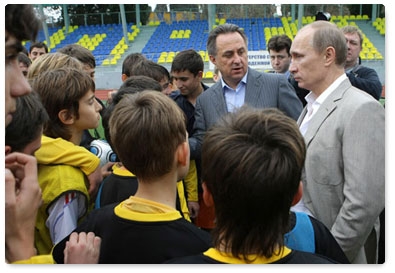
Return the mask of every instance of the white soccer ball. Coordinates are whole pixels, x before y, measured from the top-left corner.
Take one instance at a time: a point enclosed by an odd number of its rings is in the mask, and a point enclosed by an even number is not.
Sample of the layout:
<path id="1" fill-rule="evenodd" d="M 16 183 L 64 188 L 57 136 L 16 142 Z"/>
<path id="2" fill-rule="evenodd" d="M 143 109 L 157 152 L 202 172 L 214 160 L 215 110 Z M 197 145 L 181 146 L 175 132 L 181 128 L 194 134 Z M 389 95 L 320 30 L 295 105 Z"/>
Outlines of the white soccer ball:
<path id="1" fill-rule="evenodd" d="M 111 148 L 111 147 L 106 140 L 96 139 L 98 140 L 93 140 L 90 145 L 89 150 L 98 157 L 100 158 L 100 166 L 104 165 L 108 162 L 117 162 L 117 157 L 115 153 Z"/>

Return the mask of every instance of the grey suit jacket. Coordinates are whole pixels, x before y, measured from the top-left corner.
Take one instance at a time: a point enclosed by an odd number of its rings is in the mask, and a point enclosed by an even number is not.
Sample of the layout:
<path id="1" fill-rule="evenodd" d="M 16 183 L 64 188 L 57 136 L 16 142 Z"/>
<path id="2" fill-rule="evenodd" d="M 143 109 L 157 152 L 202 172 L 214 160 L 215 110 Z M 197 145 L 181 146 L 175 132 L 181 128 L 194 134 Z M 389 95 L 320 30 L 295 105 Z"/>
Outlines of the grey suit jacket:
<path id="1" fill-rule="evenodd" d="M 249 68 L 247 77 L 245 97 L 245 104 L 249 105 L 256 108 L 277 108 L 281 110 L 296 121 L 302 110 L 302 105 L 297 96 L 295 91 L 284 75 L 268 73 L 261 73 Z M 196 158 L 200 156 L 200 149 L 205 132 L 221 118 L 227 114 L 227 108 L 221 82 L 219 81 L 204 92 L 198 97 L 195 110 L 195 119 L 193 135 L 189 140 L 191 151 L 191 158 Z"/>
<path id="2" fill-rule="evenodd" d="M 372 96 L 352 86 L 349 80 L 345 79 L 335 91 L 325 100 L 311 120 L 304 137 L 307 147 L 307 152 L 304 171 L 302 177 L 304 189 L 303 198 L 306 207 L 321 221 L 329 228 L 347 256 L 352 263 L 366 263 L 366 245 L 369 236 L 376 235 L 371 233 L 377 228 L 379 214 L 384 209 L 385 189 L 385 110 Z M 298 124 L 300 125 L 306 113 L 306 107 L 298 120 Z M 378 247 L 373 242 L 372 247 Z M 378 240 L 377 236 L 373 241 Z"/>

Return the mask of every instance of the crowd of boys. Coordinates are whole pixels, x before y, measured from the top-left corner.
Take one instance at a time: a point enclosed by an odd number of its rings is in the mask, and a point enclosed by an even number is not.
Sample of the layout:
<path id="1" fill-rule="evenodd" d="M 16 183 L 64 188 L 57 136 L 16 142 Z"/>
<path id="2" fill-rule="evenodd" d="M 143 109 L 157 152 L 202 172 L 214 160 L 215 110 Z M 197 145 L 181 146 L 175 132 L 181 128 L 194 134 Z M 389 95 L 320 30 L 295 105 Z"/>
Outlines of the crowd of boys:
<path id="1" fill-rule="evenodd" d="M 40 24 L 30 5 L 6 5 L 6 85 L 5 230 L 6 262 L 11 263 L 115 263 L 119 264 L 178 263 L 275 263 L 284 264 L 343 263 L 377 263 L 380 232 L 380 214 L 384 211 L 385 165 L 385 110 L 378 101 L 379 86 L 375 72 L 359 63 L 356 58 L 362 38 L 358 30 L 350 27 L 342 29 L 324 20 L 318 20 L 301 28 L 292 42 L 288 37 L 275 37 L 267 43 L 275 73 L 262 73 L 248 66 L 247 36 L 239 26 L 232 24 L 219 25 L 208 34 L 207 49 L 210 59 L 218 71 L 219 78 L 210 88 L 202 82 L 204 64 L 200 55 L 193 49 L 179 52 L 175 57 L 170 70 L 145 58 L 142 54 L 134 53 L 125 59 L 122 69 L 122 86 L 111 93 L 106 105 L 96 98 L 94 75 L 96 63 L 91 51 L 75 45 L 69 45 L 54 53 L 49 53 L 45 43 L 33 43 L 29 51 L 30 63 L 18 56 L 23 51 L 22 40 L 35 40 Z M 106 140 L 118 158 L 101 167 L 99 158 L 88 150 L 91 141 L 100 138 Z M 103 136 L 96 130 L 101 122 L 104 129 Z"/>

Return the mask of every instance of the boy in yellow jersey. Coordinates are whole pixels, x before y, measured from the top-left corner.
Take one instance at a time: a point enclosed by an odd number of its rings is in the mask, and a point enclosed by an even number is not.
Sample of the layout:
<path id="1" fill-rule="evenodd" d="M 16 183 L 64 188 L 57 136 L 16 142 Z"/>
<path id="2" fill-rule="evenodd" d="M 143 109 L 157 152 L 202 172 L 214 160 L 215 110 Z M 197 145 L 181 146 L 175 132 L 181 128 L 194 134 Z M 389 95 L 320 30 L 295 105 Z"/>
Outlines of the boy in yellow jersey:
<path id="1" fill-rule="evenodd" d="M 36 154 L 39 164 L 63 164 L 73 166 L 81 169 L 88 178 L 90 186 L 89 192 L 92 199 L 96 196 L 98 185 L 102 182 L 103 178 L 109 174 L 106 167 L 110 167 L 110 163 L 102 168 L 101 168 L 99 159 L 87 149 L 73 144 L 59 137 L 57 138 L 53 138 L 43 135 L 42 140 L 42 149 L 38 150 Z M 57 68 L 69 67 L 84 70 L 83 64 L 74 57 L 56 51 L 55 53 L 47 53 L 36 60 L 29 68 L 27 78 L 31 81 L 44 72 L 53 70 Z M 84 139 L 85 132 L 83 136 Z"/>
<path id="2" fill-rule="evenodd" d="M 331 259 L 305 252 L 293 250 L 285 246 L 284 235 L 288 231 L 290 207 L 298 190 L 306 152 L 305 143 L 294 120 L 288 117 L 276 109 L 255 109 L 245 106 L 236 112 L 229 114 L 226 119 L 210 128 L 206 133 L 202 148 L 202 166 L 203 198 L 207 205 L 215 207 L 216 225 L 212 232 L 214 247 L 200 254 L 171 260 L 167 263 L 198 264 L 214 264 L 229 263 L 233 264 L 252 263 L 262 264 L 267 263 L 293 264 L 298 263 L 334 263 Z"/>
<path id="3" fill-rule="evenodd" d="M 75 231 L 93 232 L 102 239 L 102 244 L 99 263 L 161 263 L 172 258 L 196 254 L 206 250 L 210 247 L 210 235 L 183 218 L 180 212 L 176 210 L 177 183 L 187 174 L 189 167 L 189 148 L 184 113 L 169 97 L 158 91 L 145 91 L 134 94 L 125 94 L 114 108 L 109 120 L 111 141 L 113 147 L 124 167 L 135 175 L 138 180 L 138 188 L 135 194 L 119 204 L 108 205 L 97 210 L 93 210 Z M 54 247 L 53 254 L 55 261 L 63 262 L 63 251 L 65 239 Z"/>
<path id="4" fill-rule="evenodd" d="M 39 94 L 50 118 L 44 127 L 44 135 L 54 139 L 61 138 L 76 146 L 80 144 L 83 131 L 87 129 L 95 128 L 99 125 L 101 107 L 97 102 L 94 95 L 95 83 L 87 74 L 79 69 L 71 68 L 61 68 L 41 73 L 31 81 L 32 88 Z M 43 203 L 39 210 L 36 225 L 36 246 L 40 254 L 46 254 L 50 253 L 52 246 L 70 234 L 75 228 L 78 222 L 88 211 L 90 200 L 88 192 L 88 182 L 84 173 L 78 168 L 63 164 L 43 164 L 38 157 L 38 177 L 43 196 Z M 41 155 L 45 155 L 47 149 L 51 150 L 51 146 L 40 147 Z"/>
<path id="5" fill-rule="evenodd" d="M 36 159 L 31 155 L 40 145 L 40 139 L 43 123 L 48 117 L 42 105 L 31 92 L 31 88 L 19 68 L 17 59 L 18 53 L 22 51 L 23 47 L 21 43 L 24 40 L 34 40 L 37 34 L 41 22 L 36 16 L 32 5 L 17 5 L 7 4 L 5 15 L 5 54 L 6 58 L 5 69 L 5 108 L 7 135 L 6 144 L 12 145 L 5 148 L 6 155 L 5 162 L 5 201 L 6 205 L 5 212 L 5 259 L 7 263 L 23 263 L 27 264 L 50 263 L 54 262 L 51 255 L 36 255 L 37 251 L 34 246 L 34 228 L 38 209 L 41 203 L 41 190 L 37 178 L 37 168 Z M 73 234 L 65 250 L 65 263 L 93 263 L 97 262 L 100 239 L 92 233 L 88 234 Z"/>

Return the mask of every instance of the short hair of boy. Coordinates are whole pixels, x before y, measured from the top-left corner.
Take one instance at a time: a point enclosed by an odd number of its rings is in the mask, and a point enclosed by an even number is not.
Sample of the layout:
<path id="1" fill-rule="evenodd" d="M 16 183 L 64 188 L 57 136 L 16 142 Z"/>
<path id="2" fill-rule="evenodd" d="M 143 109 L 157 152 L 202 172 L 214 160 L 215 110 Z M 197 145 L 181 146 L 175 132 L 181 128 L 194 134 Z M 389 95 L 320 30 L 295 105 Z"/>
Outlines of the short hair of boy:
<path id="1" fill-rule="evenodd" d="M 145 91 L 138 93 L 124 96 L 121 101 L 117 104 L 110 118 L 110 131 L 112 142 L 116 153 L 125 167 L 139 178 L 144 179 L 150 179 L 162 176 L 171 171 L 174 166 L 174 158 L 177 147 L 181 144 L 187 141 L 186 123 L 183 112 L 173 100 L 161 92 L 153 91 Z"/>
<path id="2" fill-rule="evenodd" d="M 82 63 L 75 58 L 71 56 L 62 53 L 57 52 L 53 53 L 49 53 L 45 54 L 33 62 L 29 68 L 27 76 L 29 80 L 36 77 L 43 72 L 65 67 L 71 67 L 79 69 L 83 72 L 83 67 Z"/>
<path id="3" fill-rule="evenodd" d="M 304 140 L 295 121 L 276 109 L 254 109 L 243 106 L 239 111 L 229 115 L 221 122 L 209 129 L 205 136 L 202 148 L 202 179 L 212 195 L 215 207 L 216 217 L 216 226 L 212 232 L 214 246 L 223 248 L 236 257 L 246 257 L 252 251 L 259 256 L 270 257 L 284 245 L 284 235 L 287 231 L 290 207 L 299 185 L 306 152 Z"/>
<path id="4" fill-rule="evenodd" d="M 111 103 L 107 106 L 102 117 L 102 124 L 104 131 L 105 137 L 110 146 L 114 150 L 111 140 L 111 136 L 109 130 L 109 120 L 112 113 L 115 107 L 123 97 L 124 95 L 128 94 L 132 94 L 144 91 L 145 90 L 155 90 L 161 92 L 162 88 L 160 84 L 152 78 L 145 76 L 131 76 L 124 82 L 118 90 L 113 96 Z"/>
<path id="5" fill-rule="evenodd" d="M 5 28 L 7 32 L 12 34 L 16 39 L 20 41 L 29 40 L 35 40 L 41 27 L 41 20 L 39 20 L 31 5 L 20 4 L 16 5 L 9 4 L 5 6 Z"/>
<path id="6" fill-rule="evenodd" d="M 78 44 L 70 44 L 61 48 L 56 52 L 58 52 L 71 56 L 77 59 L 82 63 L 89 66 L 91 68 L 95 68 L 96 66 L 96 61 L 94 56 L 90 50 Z"/>
<path id="7" fill-rule="evenodd" d="M 21 63 L 25 64 L 29 68 L 32 63 L 31 59 L 24 53 L 23 52 L 19 52 L 18 55 L 18 62 Z"/>
<path id="8" fill-rule="evenodd" d="M 54 138 L 60 137 L 69 141 L 71 134 L 66 125 L 62 123 L 57 114 L 62 110 L 67 108 L 69 116 L 73 115 L 79 120 L 79 100 L 89 91 L 95 91 L 95 83 L 91 77 L 82 70 L 74 68 L 59 68 L 53 70 L 47 71 L 34 78 L 31 84 L 33 89 L 38 92 L 50 118 L 49 122 L 44 127 L 44 135 Z"/>
<path id="9" fill-rule="evenodd" d="M 125 58 L 122 64 L 122 74 L 124 74 L 128 77 L 132 76 L 131 71 L 134 65 L 136 65 L 139 61 L 144 60 L 146 60 L 146 57 L 141 53 L 131 53 Z"/>
<path id="10" fill-rule="evenodd" d="M 194 50 L 192 49 L 188 49 L 190 50 L 185 50 L 178 53 L 177 54 L 174 58 L 171 67 L 171 72 L 180 72 L 187 71 L 191 72 L 195 77 L 199 72 L 204 70 L 204 63 L 202 58 L 200 54 Z"/>
<path id="11" fill-rule="evenodd" d="M 14 112 L 12 122 L 7 127 L 5 133 L 5 145 L 9 145 L 12 149 L 12 151 L 22 152 L 25 147 L 34 140 L 41 136 L 44 125 L 49 119 L 47 112 L 42 103 L 40 98 L 36 92 L 30 92 L 32 93 L 16 98 L 16 111 Z"/>
<path id="12" fill-rule="evenodd" d="M 29 53 L 31 53 L 34 48 L 44 48 L 46 53 L 48 53 L 48 45 L 47 47 L 46 43 L 39 41 L 37 42 L 35 42 L 31 44 L 29 49 Z"/>
<path id="13" fill-rule="evenodd" d="M 292 40 L 286 35 L 285 34 L 283 35 L 277 35 L 270 38 L 268 42 L 267 47 L 268 51 L 273 50 L 277 52 L 282 51 L 280 50 L 286 49 L 286 51 L 290 57 L 290 49 L 292 44 Z"/>
<path id="14" fill-rule="evenodd" d="M 170 79 L 170 74 L 167 69 L 163 66 L 150 60 L 145 59 L 147 60 L 141 60 L 133 66 L 130 72 L 133 76 L 141 75 L 150 77 L 154 79 L 159 82 L 160 82 L 165 78 Z M 165 86 L 161 88 L 165 89 Z"/>

